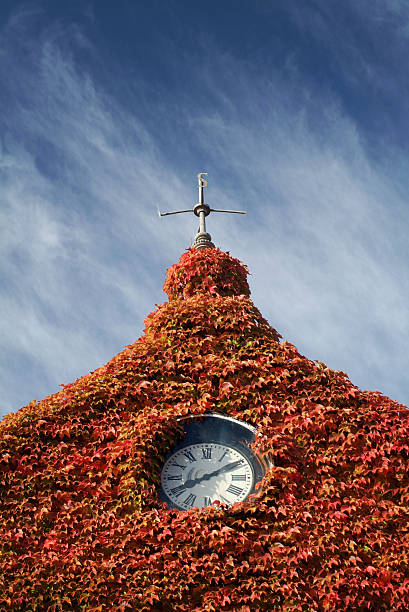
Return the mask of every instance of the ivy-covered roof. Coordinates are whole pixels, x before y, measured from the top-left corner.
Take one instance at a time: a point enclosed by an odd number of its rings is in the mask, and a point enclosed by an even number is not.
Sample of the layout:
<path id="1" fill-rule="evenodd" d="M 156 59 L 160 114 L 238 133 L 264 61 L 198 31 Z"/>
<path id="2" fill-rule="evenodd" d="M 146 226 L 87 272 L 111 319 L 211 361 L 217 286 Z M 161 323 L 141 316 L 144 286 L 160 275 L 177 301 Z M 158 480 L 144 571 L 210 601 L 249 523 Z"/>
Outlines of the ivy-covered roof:
<path id="1" fill-rule="evenodd" d="M 168 272 L 164 287 L 170 299 L 147 317 L 144 335 L 101 368 L 62 388 L 60 392 L 7 416 L 0 425 L 1 463 L 0 488 L 0 610 L 210 610 L 409 610 L 409 553 L 408 410 L 380 394 L 357 389 L 345 374 L 303 357 L 270 326 L 250 300 L 246 267 L 224 251 L 207 249 L 200 251 L 189 250 Z M 168 509 L 159 499 L 160 472 L 165 456 L 183 433 L 178 417 L 209 412 L 220 412 L 243 420 L 259 429 L 255 450 L 268 455 L 273 463 L 253 498 L 230 506 L 216 505 L 200 510 L 178 511 Z"/>

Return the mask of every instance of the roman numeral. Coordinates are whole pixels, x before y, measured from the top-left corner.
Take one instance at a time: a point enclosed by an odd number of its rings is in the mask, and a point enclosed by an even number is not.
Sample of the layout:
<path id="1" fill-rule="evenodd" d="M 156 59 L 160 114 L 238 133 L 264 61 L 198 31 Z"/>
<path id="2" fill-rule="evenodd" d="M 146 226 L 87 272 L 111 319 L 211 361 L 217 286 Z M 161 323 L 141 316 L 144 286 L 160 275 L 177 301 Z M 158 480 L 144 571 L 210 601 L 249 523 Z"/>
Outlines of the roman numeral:
<path id="1" fill-rule="evenodd" d="M 218 461 L 221 462 L 225 456 L 227 453 L 228 455 L 228 451 L 225 451 L 221 457 Z"/>
<path id="2" fill-rule="evenodd" d="M 211 459 L 212 451 L 212 449 L 210 448 L 206 448 L 202 449 L 203 458 L 206 459 Z"/>
<path id="3" fill-rule="evenodd" d="M 169 464 L 173 466 L 171 467 L 175 466 L 181 468 L 183 470 L 184 470 L 186 466 L 178 464 L 179 463 L 173 463 Z"/>
<path id="4" fill-rule="evenodd" d="M 170 489 L 170 493 L 176 497 L 180 496 L 185 490 L 186 490 L 184 485 L 179 485 L 179 486 L 172 489 Z"/>
<path id="5" fill-rule="evenodd" d="M 180 480 L 182 479 L 182 475 L 168 475 L 167 478 L 168 481 L 173 481 Z"/>
<path id="6" fill-rule="evenodd" d="M 191 462 L 195 462 L 196 460 L 196 459 L 192 453 L 191 451 L 186 451 L 182 454 Z"/>
<path id="7" fill-rule="evenodd" d="M 192 494 L 187 495 L 189 496 L 182 502 L 186 505 L 192 507 L 196 499 L 196 495 Z"/>
<path id="8" fill-rule="evenodd" d="M 246 474 L 242 474 L 234 475 L 233 473 L 232 477 L 232 481 L 246 481 Z"/>
<path id="9" fill-rule="evenodd" d="M 202 499 L 204 499 L 204 506 L 206 506 L 211 505 L 212 501 L 210 497 L 206 497 L 206 496 Z"/>
<path id="10" fill-rule="evenodd" d="M 234 485 L 230 485 L 227 489 L 226 492 L 228 492 L 234 495 L 238 496 L 243 490 L 243 489 Z"/>

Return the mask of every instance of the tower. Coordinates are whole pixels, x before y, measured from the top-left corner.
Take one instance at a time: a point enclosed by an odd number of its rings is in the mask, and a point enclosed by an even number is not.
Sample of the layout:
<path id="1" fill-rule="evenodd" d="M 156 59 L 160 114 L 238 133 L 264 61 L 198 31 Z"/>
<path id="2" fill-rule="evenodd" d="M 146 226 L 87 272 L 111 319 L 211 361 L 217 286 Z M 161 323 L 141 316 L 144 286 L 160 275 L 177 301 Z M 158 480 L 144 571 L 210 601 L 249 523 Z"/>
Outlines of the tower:
<path id="1" fill-rule="evenodd" d="M 408 540 L 408 410 L 380 394 L 358 390 L 344 374 L 303 357 L 271 327 L 251 301 L 246 265 L 213 246 L 204 224 L 200 224 L 196 248 L 189 249 L 167 273 L 164 287 L 169 299 L 146 318 L 144 335 L 106 364 L 37 404 L 33 402 L 0 424 L 2 463 L 0 502 L 1 555 L 0 608 L 44 610 L 405 610 L 409 609 Z M 255 433 L 247 449 L 264 461 L 258 485 L 242 499 L 215 500 L 185 509 L 164 502 L 161 491 L 162 474 L 179 477 L 186 470 L 165 472 L 169 460 L 190 462 L 180 456 L 180 448 L 189 448 L 196 460 L 209 448 L 223 458 L 223 447 L 235 450 L 232 442 L 210 442 L 192 450 L 195 441 L 183 446 L 189 423 L 206 423 L 212 414 L 233 424 L 244 423 Z M 175 481 L 175 486 L 183 486 L 186 500 L 200 484 L 235 473 L 231 465 L 248 457 L 243 450 L 220 465 L 229 469 L 222 473 L 212 464 Z M 207 216 L 204 201 L 199 198 L 199 218 Z M 243 474 L 255 469 L 249 459 Z"/>

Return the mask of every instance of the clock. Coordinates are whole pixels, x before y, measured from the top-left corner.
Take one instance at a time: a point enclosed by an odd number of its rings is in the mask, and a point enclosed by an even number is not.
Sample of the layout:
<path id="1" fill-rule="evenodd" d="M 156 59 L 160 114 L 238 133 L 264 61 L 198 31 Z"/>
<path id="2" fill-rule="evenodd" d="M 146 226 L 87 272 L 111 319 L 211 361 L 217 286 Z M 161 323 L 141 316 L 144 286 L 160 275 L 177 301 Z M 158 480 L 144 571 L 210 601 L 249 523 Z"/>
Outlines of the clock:
<path id="1" fill-rule="evenodd" d="M 216 414 L 209 414 L 198 419 L 191 416 L 185 424 L 185 434 L 180 444 L 174 447 L 166 459 L 161 472 L 161 498 L 171 507 L 183 510 L 206 507 L 217 501 L 228 505 L 246 500 L 255 490 L 255 485 L 264 475 L 265 467 L 262 460 L 251 450 L 251 443 L 255 438 L 255 429 L 239 420 Z"/>

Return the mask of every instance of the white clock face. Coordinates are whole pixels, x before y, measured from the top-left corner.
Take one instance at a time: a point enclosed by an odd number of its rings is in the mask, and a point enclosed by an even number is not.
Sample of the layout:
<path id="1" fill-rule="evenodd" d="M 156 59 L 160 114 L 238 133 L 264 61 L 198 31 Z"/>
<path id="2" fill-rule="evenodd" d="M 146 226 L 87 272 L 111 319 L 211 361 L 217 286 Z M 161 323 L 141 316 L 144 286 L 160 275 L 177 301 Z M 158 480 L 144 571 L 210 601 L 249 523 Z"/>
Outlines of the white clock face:
<path id="1" fill-rule="evenodd" d="M 253 470 L 250 461 L 237 449 L 223 444 L 202 442 L 197 444 L 190 445 L 178 450 L 168 459 L 163 468 L 161 476 L 162 488 L 174 505 L 181 509 L 188 509 L 194 507 L 201 508 L 209 505 L 216 500 L 228 504 L 245 500 L 253 488 L 254 480 Z"/>

